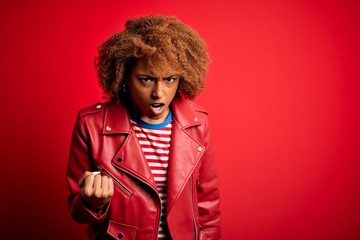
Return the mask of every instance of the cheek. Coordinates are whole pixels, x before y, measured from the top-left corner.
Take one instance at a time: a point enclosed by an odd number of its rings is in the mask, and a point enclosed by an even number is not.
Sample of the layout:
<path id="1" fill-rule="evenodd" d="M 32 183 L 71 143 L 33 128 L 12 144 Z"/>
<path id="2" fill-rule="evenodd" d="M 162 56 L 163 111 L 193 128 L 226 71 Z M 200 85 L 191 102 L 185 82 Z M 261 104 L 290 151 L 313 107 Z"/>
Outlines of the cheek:
<path id="1" fill-rule="evenodd" d="M 137 84 L 134 84 L 134 85 L 130 87 L 130 94 L 133 100 L 134 99 L 139 99 L 137 100 L 145 98 L 147 94 L 147 90 Z"/>
<path id="2" fill-rule="evenodd" d="M 179 89 L 180 87 L 178 82 L 176 85 L 175 83 L 175 85 L 170 87 L 170 90 L 171 94 L 175 95 L 176 93 Z"/>
<path id="3" fill-rule="evenodd" d="M 171 88 L 167 90 L 167 98 L 170 100 L 172 100 L 176 94 L 177 90 L 177 88 L 173 89 L 175 88 Z"/>
<path id="4" fill-rule="evenodd" d="M 134 92 L 131 96 L 133 101 L 138 105 L 143 105 L 146 101 L 146 99 L 143 93 L 139 92 Z"/>

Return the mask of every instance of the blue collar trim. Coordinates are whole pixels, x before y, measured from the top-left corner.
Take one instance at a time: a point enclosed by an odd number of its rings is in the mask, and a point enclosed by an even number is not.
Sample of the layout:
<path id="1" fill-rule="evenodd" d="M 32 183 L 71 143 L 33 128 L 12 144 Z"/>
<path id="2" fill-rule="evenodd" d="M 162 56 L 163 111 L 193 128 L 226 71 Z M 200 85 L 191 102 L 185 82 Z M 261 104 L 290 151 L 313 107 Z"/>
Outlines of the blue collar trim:
<path id="1" fill-rule="evenodd" d="M 143 127 L 150 129 L 160 129 L 166 127 L 172 120 L 172 112 L 171 109 L 167 117 L 164 121 L 165 122 L 154 124 L 148 123 L 144 121 L 133 115 L 130 116 L 132 120 Z"/>

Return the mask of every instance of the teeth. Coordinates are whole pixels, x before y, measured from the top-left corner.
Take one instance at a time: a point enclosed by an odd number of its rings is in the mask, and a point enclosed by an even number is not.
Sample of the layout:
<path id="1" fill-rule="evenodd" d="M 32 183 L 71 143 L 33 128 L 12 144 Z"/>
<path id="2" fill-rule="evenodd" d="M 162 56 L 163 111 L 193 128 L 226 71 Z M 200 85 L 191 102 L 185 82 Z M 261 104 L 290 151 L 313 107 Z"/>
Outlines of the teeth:
<path id="1" fill-rule="evenodd" d="M 161 104 L 152 104 L 151 106 L 157 108 L 159 108 L 163 105 Z"/>

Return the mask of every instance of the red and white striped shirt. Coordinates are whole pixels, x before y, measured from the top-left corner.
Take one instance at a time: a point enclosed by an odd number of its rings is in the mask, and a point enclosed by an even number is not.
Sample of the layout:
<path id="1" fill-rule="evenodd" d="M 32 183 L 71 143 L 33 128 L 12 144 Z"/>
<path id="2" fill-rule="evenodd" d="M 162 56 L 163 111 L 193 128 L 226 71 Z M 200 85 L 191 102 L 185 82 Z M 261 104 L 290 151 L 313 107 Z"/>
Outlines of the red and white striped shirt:
<path id="1" fill-rule="evenodd" d="M 150 124 L 137 119 L 131 121 L 134 130 L 144 154 L 144 155 L 147 160 L 157 186 L 157 190 L 161 200 L 161 208 L 160 223 L 158 231 L 158 240 L 171 239 L 168 230 L 166 219 L 167 186 L 167 172 L 168 168 L 171 138 L 171 133 L 172 125 L 171 123 L 172 117 L 170 113 L 168 117 L 163 123 L 157 124 Z"/>

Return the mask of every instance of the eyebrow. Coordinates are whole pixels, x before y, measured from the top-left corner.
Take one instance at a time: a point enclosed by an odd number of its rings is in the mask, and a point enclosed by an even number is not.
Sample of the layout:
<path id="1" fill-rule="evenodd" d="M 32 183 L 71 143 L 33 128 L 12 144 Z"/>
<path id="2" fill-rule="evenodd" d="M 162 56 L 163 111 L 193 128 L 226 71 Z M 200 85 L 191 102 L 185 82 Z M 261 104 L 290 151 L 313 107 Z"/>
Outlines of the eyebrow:
<path id="1" fill-rule="evenodd" d="M 152 74 L 147 74 L 141 73 L 136 75 L 139 77 L 146 77 L 155 79 L 159 79 Z M 176 77 L 180 75 L 179 73 L 175 73 L 173 74 L 165 75 L 167 76 L 162 78 L 162 79 L 166 79 L 172 77 Z"/>

